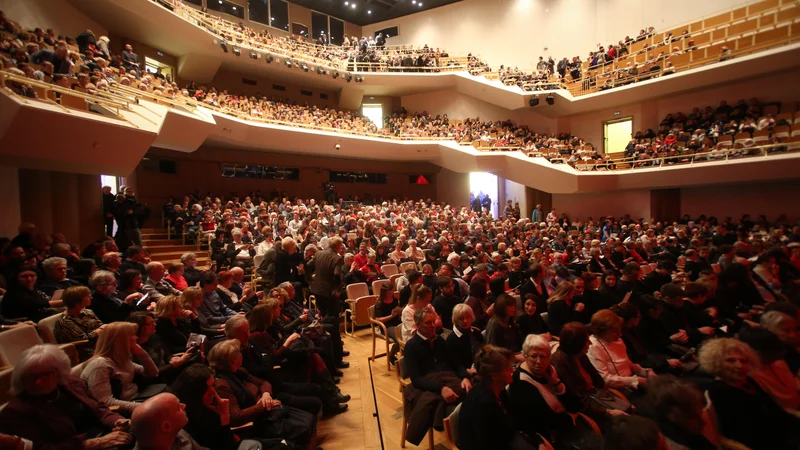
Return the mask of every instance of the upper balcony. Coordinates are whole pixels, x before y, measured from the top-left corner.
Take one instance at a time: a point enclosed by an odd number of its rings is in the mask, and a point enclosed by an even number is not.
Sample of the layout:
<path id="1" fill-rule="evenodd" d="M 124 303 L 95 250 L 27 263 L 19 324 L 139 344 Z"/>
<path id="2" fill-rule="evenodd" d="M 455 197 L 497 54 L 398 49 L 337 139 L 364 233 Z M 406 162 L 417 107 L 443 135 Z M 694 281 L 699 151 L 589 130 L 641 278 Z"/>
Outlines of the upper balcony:
<path id="1" fill-rule="evenodd" d="M 76 7 L 93 19 L 118 33 L 177 56 L 179 77 L 208 84 L 220 68 L 243 73 L 258 74 L 273 80 L 341 92 L 339 108 L 358 109 L 364 96 L 399 96 L 450 89 L 509 110 L 529 108 L 532 97 L 554 96 L 554 105 L 548 105 L 542 100 L 534 111 L 546 117 L 560 117 L 601 110 L 651 100 L 778 72 L 800 66 L 800 7 L 796 0 L 767 0 L 699 21 L 632 45 L 630 55 L 599 68 L 584 67 L 580 81 L 566 78 L 567 84 L 551 83 L 518 86 L 512 77 L 497 79 L 498 74 L 474 75 L 465 70 L 443 67 L 437 72 L 391 72 L 384 64 L 369 68 L 378 71 L 360 71 L 345 62 L 322 60 L 312 57 L 305 47 L 290 51 L 278 45 L 261 45 L 236 35 L 232 23 L 202 13 L 175 0 L 88 0 L 68 0 Z M 627 72 L 628 62 L 641 67 L 637 74 Z M 684 31 L 690 33 L 691 39 L 673 40 L 672 36 L 679 36 Z M 356 82 L 355 76 L 346 81 L 345 73 L 359 75 L 363 82 Z M 464 58 L 455 57 L 456 68 L 461 69 Z M 676 45 L 683 54 L 669 56 Z M 221 50 L 220 41 L 226 42 L 226 51 Z M 320 67 L 328 74 L 318 74 Z M 343 75 L 334 78 L 334 71 Z"/>

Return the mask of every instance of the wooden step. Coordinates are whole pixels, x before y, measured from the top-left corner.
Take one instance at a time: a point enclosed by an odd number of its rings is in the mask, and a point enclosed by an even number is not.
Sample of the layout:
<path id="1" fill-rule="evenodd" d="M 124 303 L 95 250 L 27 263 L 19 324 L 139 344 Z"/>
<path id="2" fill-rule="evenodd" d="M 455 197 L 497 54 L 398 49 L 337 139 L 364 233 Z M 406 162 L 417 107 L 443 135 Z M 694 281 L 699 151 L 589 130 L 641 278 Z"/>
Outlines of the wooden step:
<path id="1" fill-rule="evenodd" d="M 198 251 L 193 247 L 178 251 L 173 251 L 159 252 L 151 251 L 151 259 L 159 261 L 164 260 L 170 260 L 175 259 L 179 260 L 181 256 L 185 253 L 190 252 L 194 253 L 198 258 L 203 257 L 208 257 L 209 253 L 206 251 Z"/>
<path id="2" fill-rule="evenodd" d="M 159 239 L 168 239 L 171 237 L 180 239 L 182 237 L 173 233 L 171 236 L 169 236 L 167 232 L 159 233 L 161 232 L 157 233 L 142 233 L 142 239 L 144 240 Z"/>
<path id="3" fill-rule="evenodd" d="M 143 233 L 147 233 L 151 234 L 156 233 L 166 233 L 168 229 L 164 228 L 142 228 L 139 230 Z"/>
<path id="4" fill-rule="evenodd" d="M 179 237 L 178 239 L 142 239 L 143 246 L 148 247 L 152 245 L 154 246 L 163 245 L 183 245 L 182 241 Z"/>
<path id="5" fill-rule="evenodd" d="M 188 244 L 184 245 L 179 242 L 173 244 L 165 245 L 167 244 L 155 245 L 147 245 L 148 250 L 152 253 L 159 252 L 176 252 L 180 251 L 185 252 L 197 252 L 197 245 Z"/>
<path id="6" fill-rule="evenodd" d="M 168 269 L 171 265 L 182 262 L 179 259 L 171 259 L 167 260 L 157 259 L 152 260 L 160 262 Z M 210 265 L 210 258 L 206 257 L 202 258 L 198 257 L 197 262 L 197 267 L 204 267 Z"/>

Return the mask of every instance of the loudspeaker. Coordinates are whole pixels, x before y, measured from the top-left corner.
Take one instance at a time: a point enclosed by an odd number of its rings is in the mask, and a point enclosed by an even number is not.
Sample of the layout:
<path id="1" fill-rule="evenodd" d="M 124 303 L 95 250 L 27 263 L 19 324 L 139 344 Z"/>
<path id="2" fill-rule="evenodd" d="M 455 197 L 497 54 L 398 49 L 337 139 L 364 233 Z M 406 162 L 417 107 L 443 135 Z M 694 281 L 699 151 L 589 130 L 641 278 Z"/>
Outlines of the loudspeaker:
<path id="1" fill-rule="evenodd" d="M 539 100 L 538 97 L 533 97 L 529 99 L 529 105 L 532 107 L 534 107 L 538 105 L 539 104 Z"/>
<path id="2" fill-rule="evenodd" d="M 554 103 L 554 96 L 551 94 L 546 97 L 546 101 L 548 105 L 553 105 Z"/>

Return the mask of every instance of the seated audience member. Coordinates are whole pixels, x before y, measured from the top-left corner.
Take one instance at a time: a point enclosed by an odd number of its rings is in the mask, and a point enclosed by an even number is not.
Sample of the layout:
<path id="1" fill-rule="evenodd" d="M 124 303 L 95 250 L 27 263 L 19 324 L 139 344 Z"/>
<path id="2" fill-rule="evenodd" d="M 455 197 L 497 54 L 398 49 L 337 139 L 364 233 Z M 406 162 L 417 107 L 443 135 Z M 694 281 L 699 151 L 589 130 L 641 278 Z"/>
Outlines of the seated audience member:
<path id="1" fill-rule="evenodd" d="M 401 277 L 396 280 L 397 290 L 399 293 L 399 298 L 400 306 L 404 307 L 407 305 L 416 285 L 422 284 L 422 274 L 416 270 L 410 269 L 405 273 L 404 277 Z M 351 284 L 350 282 L 345 284 Z"/>
<path id="2" fill-rule="evenodd" d="M 652 368 L 655 373 L 662 373 L 679 369 L 682 362 L 678 359 L 670 358 L 653 350 L 647 346 L 639 333 L 639 326 L 642 316 L 637 306 L 630 302 L 618 304 L 611 308 L 611 311 L 623 320 L 622 333 L 621 339 L 625 343 L 628 354 L 632 361 L 645 367 Z"/>
<path id="3" fill-rule="evenodd" d="M 573 284 L 575 287 L 575 293 L 573 299 L 573 303 L 583 303 L 585 306 L 584 311 L 581 312 L 581 319 L 588 322 L 593 314 L 600 310 L 609 308 L 613 305 L 606 302 L 605 297 L 598 290 L 599 285 L 598 276 L 590 272 L 584 272 L 580 277 L 573 280 Z"/>
<path id="4" fill-rule="evenodd" d="M 543 334 L 550 335 L 547 325 L 537 312 L 537 302 L 532 294 L 527 294 L 524 298 L 523 312 L 520 316 L 516 317 L 516 322 L 519 329 L 519 335 L 523 338 L 530 334 Z"/>
<path id="5" fill-rule="evenodd" d="M 68 278 L 67 260 L 59 257 L 52 257 L 42 261 L 42 269 L 44 276 L 37 281 L 37 288 L 50 297 L 58 290 L 66 289 L 67 287 L 80 285 L 81 284 Z"/>
<path id="6" fill-rule="evenodd" d="M 185 290 L 188 286 L 187 282 L 183 275 L 184 271 L 184 265 L 181 263 L 175 263 L 170 265 L 167 271 L 168 275 L 163 280 L 179 291 Z"/>
<path id="7" fill-rule="evenodd" d="M 645 386 L 648 377 L 654 375 L 653 371 L 634 363 L 629 359 L 626 347 L 621 338 L 623 321 L 622 319 L 609 310 L 600 310 L 592 317 L 590 326 L 591 334 L 590 339 L 591 343 L 587 355 L 589 360 L 603 379 L 606 387 L 619 389 L 629 396 L 639 388 Z"/>
<path id="8" fill-rule="evenodd" d="M 218 285 L 216 292 L 219 297 L 226 306 L 232 310 L 238 312 L 251 307 L 249 304 L 245 309 L 245 304 L 241 303 L 242 299 L 235 293 L 230 290 L 233 286 L 234 278 L 232 271 L 223 271 L 217 274 L 218 280 Z"/>
<path id="9" fill-rule="evenodd" d="M 159 262 L 154 261 L 147 264 L 146 267 L 147 278 L 142 287 L 143 294 L 148 294 L 152 302 L 157 302 L 166 295 L 180 296 L 180 292 L 164 279 L 164 276 L 166 271 L 163 265 Z"/>
<path id="10" fill-rule="evenodd" d="M 562 381 L 570 395 L 576 396 L 579 402 L 579 410 L 585 413 L 597 421 L 603 423 L 607 421 L 609 417 L 619 415 L 628 409 L 630 405 L 623 402 L 616 401 L 617 396 L 604 388 L 605 382 L 589 360 L 587 354 L 590 344 L 588 327 L 575 321 L 564 326 L 560 335 L 559 347 L 552 357 L 552 365 Z"/>
<path id="11" fill-rule="evenodd" d="M 11 393 L 13 397 L 0 413 L 0 432 L 17 436 L 23 441 L 6 448 L 25 449 L 33 448 L 50 449 L 112 449 L 132 444 L 133 438 L 127 432 L 129 421 L 102 405 L 91 396 L 81 380 L 70 376 L 70 361 L 68 356 L 55 345 L 43 344 L 26 349 L 15 363 L 11 379 Z"/>
<path id="12" fill-rule="evenodd" d="M 472 387 L 467 371 L 449 350 L 444 340 L 436 334 L 437 315 L 432 308 L 422 308 L 413 313 L 417 332 L 406 342 L 403 361 L 412 384 L 406 387 L 403 393 L 410 408 L 407 412 L 408 424 L 406 435 L 407 440 L 415 445 L 419 444 L 432 426 L 438 430 L 443 430 L 443 419 L 453 411 L 456 405 Z"/>
<path id="13" fill-rule="evenodd" d="M 602 274 L 600 290 L 598 291 L 604 296 L 605 304 L 611 306 L 619 303 L 624 299 L 625 293 L 617 287 L 617 273 L 613 270 L 607 270 Z"/>
<path id="14" fill-rule="evenodd" d="M 394 297 L 394 288 L 388 283 L 382 286 L 375 306 L 374 319 L 382 323 L 386 326 L 387 338 L 394 342 L 388 357 L 393 365 L 396 360 L 396 355 L 399 350 L 399 345 L 396 343 L 398 328 L 401 324 L 401 316 L 403 309 L 399 305 L 398 299 Z"/>
<path id="15" fill-rule="evenodd" d="M 561 281 L 551 296 L 547 299 L 548 309 L 547 324 L 549 329 L 552 334 L 556 335 L 560 334 L 561 328 L 564 324 L 571 322 L 587 322 L 583 316 L 583 312 L 586 306 L 582 303 L 577 303 L 573 302 L 573 298 L 575 290 L 575 286 L 571 283 L 567 281 Z"/>
<path id="16" fill-rule="evenodd" d="M 537 308 L 537 315 L 547 311 L 547 299 L 550 295 L 545 282 L 545 278 L 547 271 L 544 265 L 533 263 L 527 273 L 527 278 L 524 283 L 520 286 L 519 290 L 521 298 L 527 298 L 528 293 L 532 295 L 536 302 Z"/>
<path id="17" fill-rule="evenodd" d="M 612 419 L 609 427 L 605 430 L 603 450 L 675 450 L 669 447 L 657 424 L 651 420 L 647 418 L 639 416 L 623 416 Z"/>
<path id="18" fill-rule="evenodd" d="M 523 345 L 523 354 L 524 360 L 514 373 L 509 389 L 510 402 L 509 410 L 518 430 L 529 436 L 543 435 L 559 449 L 584 448 L 577 444 L 585 445 L 593 440 L 593 432 L 584 422 L 575 420 L 562 401 L 570 399 L 565 386 L 560 380 L 557 373 L 551 364 L 551 349 L 549 343 L 540 335 L 528 335 Z M 573 398 L 571 408 L 578 408 Z"/>
<path id="19" fill-rule="evenodd" d="M 754 450 L 769 449 L 796 449 L 800 440 L 800 420 L 788 413 L 765 392 L 751 377 L 752 370 L 758 365 L 758 357 L 748 345 L 740 341 L 728 338 L 719 338 L 707 342 L 700 348 L 699 359 L 702 369 L 716 377 L 708 389 L 708 395 L 715 411 L 720 434 L 724 437 L 733 440 Z"/>
<path id="20" fill-rule="evenodd" d="M 403 310 L 401 314 L 401 340 L 407 341 L 414 336 L 416 327 L 415 320 L 415 313 L 420 310 L 427 308 L 435 313 L 435 309 L 430 304 L 432 297 L 432 291 L 421 283 L 412 285 L 412 294 L 409 299 L 408 303 Z M 437 325 L 440 326 L 441 320 L 437 318 Z"/>
<path id="21" fill-rule="evenodd" d="M 475 320 L 473 325 L 481 330 L 485 329 L 492 314 L 494 306 L 489 304 L 486 281 L 484 278 L 474 277 L 470 282 L 469 295 L 465 303 L 472 308 L 475 315 Z"/>
<path id="22" fill-rule="evenodd" d="M 523 339 L 520 334 L 515 320 L 516 312 L 516 300 L 509 295 L 504 294 L 499 296 L 494 305 L 492 317 L 488 322 L 485 333 L 485 340 L 488 345 L 505 348 L 515 353 L 520 353 Z"/>
<path id="23" fill-rule="evenodd" d="M 59 343 L 69 343 L 79 341 L 89 341 L 76 346 L 81 360 L 84 361 L 91 357 L 98 337 L 102 331 L 104 325 L 91 310 L 85 309 L 91 304 L 92 296 L 90 289 L 81 285 L 65 289 L 62 299 L 67 309 L 55 323 L 54 332 L 56 339 Z"/>
<path id="24" fill-rule="evenodd" d="M 796 376 L 792 373 L 787 364 L 782 358 L 784 347 L 779 338 L 769 330 L 761 328 L 746 327 L 739 334 L 739 339 L 750 346 L 756 353 L 759 358 L 759 365 L 753 369 L 751 376 L 765 392 L 769 394 L 778 404 L 786 410 L 797 414 L 800 409 L 800 393 Z"/>
<path id="25" fill-rule="evenodd" d="M 158 370 L 155 364 L 144 349 L 137 343 L 136 335 L 137 325 L 125 322 L 117 322 L 105 325 L 95 347 L 94 355 L 85 367 L 81 375 L 93 397 L 106 406 L 118 406 L 121 413 L 130 414 L 140 404 L 137 400 L 141 401 L 139 388 L 133 379 L 136 374 L 143 375 L 147 378 L 155 378 L 158 374 Z M 134 357 L 142 364 L 134 363 Z"/>
<path id="26" fill-rule="evenodd" d="M 307 448 L 316 433 L 316 417 L 302 410 L 285 405 L 272 397 L 272 388 L 269 383 L 250 374 L 241 367 L 242 357 L 239 340 L 231 339 L 219 343 L 212 348 L 208 356 L 209 363 L 214 372 L 215 379 L 214 387 L 220 397 L 229 401 L 230 419 L 231 426 L 240 426 L 253 421 L 252 435 L 259 438 L 282 438 L 298 448 Z"/>
<path id="27" fill-rule="evenodd" d="M 204 294 L 202 289 L 198 287 L 191 287 L 184 290 L 180 297 L 183 309 L 191 312 L 192 314 L 188 316 L 192 323 L 192 330 L 197 330 L 193 327 L 196 320 L 200 325 L 201 333 L 211 338 L 218 337 L 222 332 L 222 324 L 211 325 L 204 321 L 202 317 L 198 313 L 198 308 L 204 303 Z M 188 339 L 187 329 L 184 329 L 180 331 Z M 178 345 L 177 339 L 174 345 Z M 168 324 L 163 324 L 168 327 Z"/>
<path id="28" fill-rule="evenodd" d="M 91 303 L 91 309 L 97 316 L 101 320 L 105 323 L 110 323 L 125 320 L 136 308 L 136 303 L 142 298 L 142 294 L 138 292 L 132 293 L 128 295 L 123 299 L 117 298 L 117 292 L 118 282 L 113 272 L 102 270 L 97 270 L 91 277 L 89 281 L 89 286 L 94 290 Z"/>
<path id="29" fill-rule="evenodd" d="M 453 308 L 458 304 L 461 303 L 461 299 L 455 294 L 455 282 L 450 276 L 440 276 L 436 278 L 436 286 L 438 293 L 431 303 L 442 319 L 442 326 L 444 329 L 453 330 L 453 324 L 451 320 Z"/>
<path id="30" fill-rule="evenodd" d="M 133 412 L 130 424 L 131 433 L 136 439 L 135 450 L 199 449 L 198 445 L 184 428 L 188 424 L 189 420 L 185 410 L 185 405 L 172 393 L 161 393 L 144 402 Z"/>
<path id="31" fill-rule="evenodd" d="M 301 382 L 302 379 L 291 379 L 300 386 L 296 386 L 292 383 L 284 383 L 275 376 L 272 358 L 263 356 L 268 352 L 255 342 L 250 342 L 250 325 L 244 316 L 234 316 L 226 322 L 225 333 L 227 338 L 239 340 L 243 357 L 242 366 L 250 373 L 269 382 L 272 386 L 274 396 L 285 404 L 302 409 L 316 416 L 324 405 L 326 414 L 337 414 L 345 411 L 347 407 L 346 403 L 351 397 L 342 395 L 329 373 L 323 369 L 323 373 L 318 373 L 308 378 L 308 382 Z M 284 391 L 288 389 L 299 395 L 293 395 Z"/>
<path id="32" fill-rule="evenodd" d="M 697 328 L 692 327 L 687 317 L 684 305 L 685 292 L 679 285 L 672 283 L 667 283 L 662 286 L 660 290 L 660 300 L 663 302 L 659 319 L 664 325 L 668 333 L 672 335 L 679 333 L 684 330 L 688 337 L 687 345 L 691 346 L 696 346 L 706 337 L 715 335 L 715 330 L 709 326 Z"/>
<path id="33" fill-rule="evenodd" d="M 658 262 L 656 269 L 646 276 L 642 283 L 644 292 L 650 294 L 660 291 L 665 284 L 673 283 L 673 279 L 671 275 L 676 269 L 675 263 L 670 260 L 662 260 Z M 675 280 L 675 282 L 680 282 L 680 280 Z"/>
<path id="34" fill-rule="evenodd" d="M 261 448 L 259 444 L 268 449 L 291 449 L 289 445 L 282 444 L 278 439 L 268 440 L 260 443 L 247 440 L 242 440 L 231 430 L 229 400 L 221 398 L 214 388 L 214 373 L 209 367 L 199 364 L 193 364 L 184 370 L 171 387 L 172 392 L 185 407 L 188 422 L 184 428 L 199 445 L 209 449 L 230 450 Z"/>
<path id="35" fill-rule="evenodd" d="M 123 273 L 128 270 L 135 270 L 143 276 L 147 274 L 145 263 L 147 259 L 147 252 L 141 247 L 137 245 L 130 245 L 126 251 L 127 258 L 123 261 L 119 269 L 121 273 Z"/>
<path id="36" fill-rule="evenodd" d="M 787 308 L 787 311 L 793 309 L 796 311 L 794 316 L 775 309 L 765 312 L 760 319 L 760 325 L 775 334 L 780 339 L 783 344 L 784 354 L 783 358 L 786 362 L 791 372 L 796 374 L 800 369 L 800 334 L 797 327 L 797 313 L 796 308 Z M 778 307 L 779 303 L 774 305 Z"/>
<path id="37" fill-rule="evenodd" d="M 181 297 L 171 296 L 167 296 L 157 303 L 154 311 L 155 321 L 155 331 L 159 340 L 168 350 L 172 354 L 179 354 L 190 350 L 194 352 L 201 349 L 192 350 L 187 347 L 189 339 L 192 334 L 202 334 L 202 329 L 196 314 L 190 310 L 183 307 L 185 300 L 184 296 L 190 297 L 191 293 L 187 294 L 182 294 Z"/>
<path id="38" fill-rule="evenodd" d="M 177 353 L 172 353 L 161 341 L 158 335 L 155 334 L 156 326 L 156 322 L 148 313 L 142 312 L 137 312 L 130 315 L 127 321 L 136 324 L 138 327 L 136 334 L 137 342 L 148 354 L 158 369 L 158 381 L 168 383 L 172 382 L 184 368 L 193 362 L 200 362 L 200 353 L 187 350 Z M 176 298 L 170 296 L 167 298 Z"/>
<path id="39" fill-rule="evenodd" d="M 126 298 L 132 294 L 137 293 L 142 294 L 143 279 L 144 279 L 143 275 L 137 271 L 132 269 L 130 269 L 123 272 L 119 279 L 117 295 L 118 298 Z M 147 307 L 152 300 L 149 299 L 140 305 L 143 307 Z"/>
<path id="40" fill-rule="evenodd" d="M 49 296 L 36 287 L 37 273 L 34 268 L 22 267 L 12 277 L 7 290 L 0 305 L 0 311 L 4 317 L 11 319 L 26 318 L 35 322 L 52 315 L 63 309 L 63 302 L 59 300 L 51 300 Z"/>
<path id="41" fill-rule="evenodd" d="M 705 414 L 705 399 L 702 393 L 696 386 L 670 375 L 661 375 L 652 378 L 649 382 L 639 412 L 655 421 L 666 439 L 669 449 L 714 450 L 718 448 L 717 444 L 710 441 L 702 434 L 707 425 L 707 418 Z"/>
<path id="42" fill-rule="evenodd" d="M 207 271 L 203 273 L 201 281 L 201 288 L 203 293 L 202 302 L 197 308 L 196 312 L 202 325 L 206 327 L 222 325 L 231 317 L 237 314 L 237 313 L 225 305 L 216 291 L 218 284 L 217 275 L 212 271 Z"/>
<path id="43" fill-rule="evenodd" d="M 197 268 L 197 256 L 193 253 L 189 252 L 183 254 L 181 257 L 181 261 L 184 269 L 183 276 L 188 286 L 195 287 L 200 283 L 201 277 L 203 271 Z"/>
<path id="44" fill-rule="evenodd" d="M 475 366 L 481 381 L 472 388 L 463 400 L 459 415 L 458 437 L 459 448 L 464 450 L 495 449 L 533 450 L 539 448 L 540 439 L 534 435 L 530 441 L 515 429 L 512 417 L 513 411 L 510 407 L 511 403 L 506 387 L 512 380 L 514 357 L 512 352 L 507 349 L 486 345 L 476 355 Z"/>
<path id="45" fill-rule="evenodd" d="M 463 302 L 454 307 L 452 315 L 453 332 L 448 335 L 446 339 L 446 343 L 449 351 L 456 359 L 459 365 L 465 368 L 470 375 L 475 375 L 477 371 L 472 367 L 474 358 L 478 351 L 484 344 L 484 338 L 480 330 L 472 326 L 474 319 L 474 314 L 471 308 Z"/>

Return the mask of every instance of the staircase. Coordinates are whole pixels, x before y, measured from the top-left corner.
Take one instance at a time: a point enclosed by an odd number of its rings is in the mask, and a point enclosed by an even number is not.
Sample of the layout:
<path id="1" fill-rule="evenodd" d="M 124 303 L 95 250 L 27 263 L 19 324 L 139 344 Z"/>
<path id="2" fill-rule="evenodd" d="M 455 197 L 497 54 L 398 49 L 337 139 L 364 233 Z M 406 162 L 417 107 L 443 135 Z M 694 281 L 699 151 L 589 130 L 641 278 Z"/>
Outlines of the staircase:
<path id="1" fill-rule="evenodd" d="M 175 263 L 179 263 L 181 255 L 187 252 L 194 252 L 197 256 L 197 267 L 204 267 L 210 265 L 210 252 L 207 245 L 202 245 L 199 247 L 195 244 L 191 244 L 183 245 L 181 236 L 177 236 L 173 233 L 169 236 L 166 228 L 142 228 L 142 244 L 150 251 L 152 261 L 157 261 L 162 263 L 166 268 Z"/>

